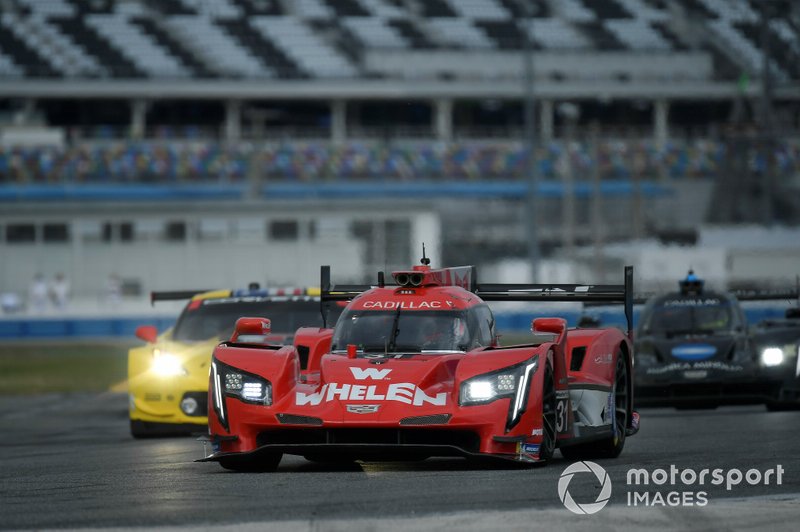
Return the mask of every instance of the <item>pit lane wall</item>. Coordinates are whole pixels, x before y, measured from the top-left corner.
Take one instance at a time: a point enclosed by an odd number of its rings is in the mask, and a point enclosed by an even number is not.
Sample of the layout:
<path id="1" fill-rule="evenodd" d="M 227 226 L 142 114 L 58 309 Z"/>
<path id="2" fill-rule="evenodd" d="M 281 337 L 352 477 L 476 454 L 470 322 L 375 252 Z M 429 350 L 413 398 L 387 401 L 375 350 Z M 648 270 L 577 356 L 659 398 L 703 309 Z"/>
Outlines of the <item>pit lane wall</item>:
<path id="1" fill-rule="evenodd" d="M 23 316 L 16 317 L 12 316 L 0 317 L 0 341 L 27 340 L 71 340 L 116 338 L 121 339 L 133 339 L 135 330 L 139 325 L 155 325 L 161 333 L 174 324 L 177 314 L 173 316 L 156 315 L 100 316 L 43 316 L 39 317 Z M 567 310 L 556 313 L 546 308 L 533 308 L 529 310 L 509 311 L 500 311 L 495 314 L 497 330 L 501 334 L 530 332 L 531 319 L 556 315 L 565 318 L 570 326 L 576 326 L 581 317 L 586 314 L 598 319 L 603 326 L 611 326 L 624 327 L 624 318 L 620 309 L 612 308 L 594 308 L 585 312 L 578 309 Z M 784 313 L 785 306 L 759 306 L 745 309 L 749 324 L 754 324 L 761 320 L 781 318 Z M 634 322 L 638 317 L 639 309 L 634 310 Z"/>

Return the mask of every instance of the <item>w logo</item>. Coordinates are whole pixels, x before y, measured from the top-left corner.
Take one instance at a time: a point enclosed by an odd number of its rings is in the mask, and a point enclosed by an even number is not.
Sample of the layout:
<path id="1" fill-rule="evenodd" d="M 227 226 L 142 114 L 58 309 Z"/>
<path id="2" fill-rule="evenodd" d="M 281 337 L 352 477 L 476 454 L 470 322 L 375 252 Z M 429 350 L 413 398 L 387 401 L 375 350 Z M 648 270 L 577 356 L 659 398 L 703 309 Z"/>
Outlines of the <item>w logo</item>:
<path id="1" fill-rule="evenodd" d="M 355 379 L 358 380 L 365 380 L 367 379 L 380 380 L 386 377 L 392 370 L 390 369 L 364 368 L 350 367 L 351 370 Z"/>

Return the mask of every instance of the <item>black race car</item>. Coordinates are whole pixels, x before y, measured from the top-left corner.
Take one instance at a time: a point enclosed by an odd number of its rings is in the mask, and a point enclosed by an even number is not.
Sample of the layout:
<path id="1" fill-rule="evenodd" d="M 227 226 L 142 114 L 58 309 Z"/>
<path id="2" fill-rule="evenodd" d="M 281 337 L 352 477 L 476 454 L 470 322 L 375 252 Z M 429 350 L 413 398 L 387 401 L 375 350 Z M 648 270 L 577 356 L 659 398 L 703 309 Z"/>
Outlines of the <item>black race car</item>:
<path id="1" fill-rule="evenodd" d="M 745 316 L 736 297 L 728 293 L 706 291 L 702 280 L 690 271 L 686 278 L 679 282 L 680 291 L 652 297 L 647 302 L 640 316 L 636 334 L 635 369 L 637 400 L 641 404 L 663 404 L 679 406 L 714 406 L 721 403 L 750 403 L 765 402 L 773 393 L 774 385 L 764 379 L 754 343 L 749 333 Z"/>
<path id="2" fill-rule="evenodd" d="M 765 320 L 757 324 L 753 330 L 752 338 L 757 354 L 763 377 L 773 384 L 772 392 L 767 407 L 775 410 L 800 408 L 800 306 L 786 310 L 785 319 L 771 320 Z"/>

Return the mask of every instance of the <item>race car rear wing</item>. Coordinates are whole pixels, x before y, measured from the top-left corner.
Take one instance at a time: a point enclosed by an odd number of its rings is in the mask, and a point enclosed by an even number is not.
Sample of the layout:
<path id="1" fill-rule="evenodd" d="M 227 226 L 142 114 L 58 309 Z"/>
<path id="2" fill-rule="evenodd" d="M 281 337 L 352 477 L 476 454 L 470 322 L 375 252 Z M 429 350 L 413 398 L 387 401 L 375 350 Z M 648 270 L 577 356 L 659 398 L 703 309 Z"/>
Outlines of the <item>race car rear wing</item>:
<path id="1" fill-rule="evenodd" d="M 470 290 L 485 301 L 567 302 L 586 302 L 623 303 L 627 326 L 628 335 L 632 335 L 633 327 L 633 266 L 625 266 L 623 284 L 615 285 L 543 284 L 522 284 L 478 283 L 475 268 L 472 267 L 471 283 Z M 346 301 L 375 286 L 354 284 L 346 285 L 332 285 L 330 279 L 330 266 L 321 266 L 321 297 L 323 322 L 327 324 L 325 303 L 329 301 Z M 383 272 L 379 272 L 378 286 L 385 286 Z"/>
<path id="2" fill-rule="evenodd" d="M 740 289 L 730 290 L 729 293 L 741 301 L 793 300 L 797 301 L 800 297 L 800 291 L 796 288 L 794 289 L 755 290 L 745 289 Z"/>
<path id="3" fill-rule="evenodd" d="M 151 306 L 158 301 L 181 300 L 190 299 L 196 295 L 202 293 L 210 291 L 206 289 L 204 290 L 193 290 L 171 291 L 154 291 L 150 293 L 150 298 Z"/>
<path id="4" fill-rule="evenodd" d="M 485 301 L 517 301 L 540 302 L 579 302 L 602 303 L 623 303 L 628 334 L 632 335 L 633 325 L 633 266 L 625 266 L 623 284 L 616 285 L 542 284 L 498 284 L 476 283 L 473 292 Z"/>
<path id="5" fill-rule="evenodd" d="M 272 298 L 282 297 L 305 298 L 312 298 L 317 296 L 319 292 L 315 287 L 276 287 L 260 288 L 256 283 L 254 287 L 245 289 L 197 290 L 167 291 L 158 291 L 150 293 L 150 301 L 152 306 L 156 301 L 179 300 L 190 299 L 199 294 L 205 294 L 209 297 L 217 298 L 230 297 L 234 298 L 247 297 Z"/>

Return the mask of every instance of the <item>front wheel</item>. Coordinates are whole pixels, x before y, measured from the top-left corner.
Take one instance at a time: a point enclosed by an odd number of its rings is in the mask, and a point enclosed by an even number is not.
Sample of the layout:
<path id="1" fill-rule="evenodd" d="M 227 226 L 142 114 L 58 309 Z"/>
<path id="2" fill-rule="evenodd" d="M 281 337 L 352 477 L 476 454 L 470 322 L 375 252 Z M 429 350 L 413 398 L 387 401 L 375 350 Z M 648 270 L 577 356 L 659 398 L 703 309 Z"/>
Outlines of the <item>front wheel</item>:
<path id="1" fill-rule="evenodd" d="M 546 364 L 543 385 L 542 412 L 542 441 L 540 445 L 539 458 L 542 461 L 549 461 L 552 457 L 555 450 L 557 434 L 556 421 L 556 392 L 554 382 L 554 374 L 550 360 Z"/>
<path id="2" fill-rule="evenodd" d="M 615 377 L 613 390 L 614 398 L 614 410 L 612 418 L 612 436 L 601 440 L 561 448 L 561 453 L 566 459 L 575 460 L 581 460 L 589 458 L 615 458 L 620 455 L 624 447 L 629 419 L 630 406 L 629 401 L 630 393 L 630 376 L 626 359 L 622 352 L 618 351 L 616 356 Z"/>

